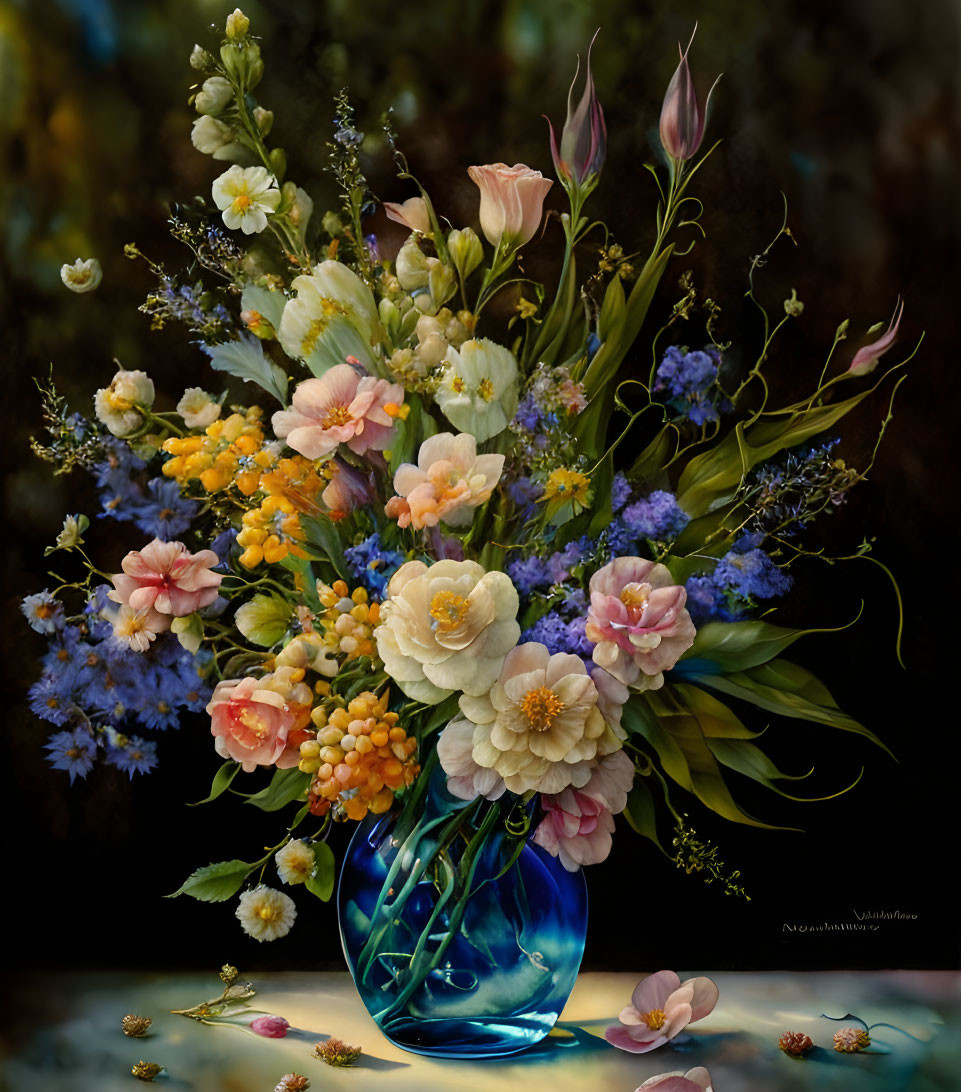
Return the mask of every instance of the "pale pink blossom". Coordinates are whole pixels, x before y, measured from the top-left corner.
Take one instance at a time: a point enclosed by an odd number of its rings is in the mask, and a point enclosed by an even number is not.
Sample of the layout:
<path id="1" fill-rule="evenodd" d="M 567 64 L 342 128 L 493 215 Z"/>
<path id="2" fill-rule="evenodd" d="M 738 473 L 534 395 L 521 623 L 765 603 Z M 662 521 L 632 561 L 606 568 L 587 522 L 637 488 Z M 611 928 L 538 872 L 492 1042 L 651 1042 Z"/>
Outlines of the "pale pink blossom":
<path id="1" fill-rule="evenodd" d="M 362 377 L 354 367 L 346 363 L 333 366 L 320 378 L 311 378 L 300 383 L 294 392 L 291 410 L 278 411 L 271 419 L 275 435 L 286 440 L 289 447 L 310 459 L 318 459 L 333 452 L 343 442 L 357 454 L 386 449 L 395 423 L 385 407 L 399 407 L 404 398 L 404 387 L 368 375 Z"/>
<path id="2" fill-rule="evenodd" d="M 634 764 L 622 749 L 601 758 L 591 773 L 590 780 L 580 788 L 569 787 L 558 794 L 542 794 L 540 801 L 546 815 L 536 829 L 533 840 L 552 855 L 558 857 L 565 869 L 573 872 L 583 865 L 595 864 L 605 860 L 610 853 L 614 828 L 613 815 L 623 811 L 634 779 Z"/>
<path id="3" fill-rule="evenodd" d="M 623 707 L 631 694 L 627 687 L 607 671 L 595 664 L 588 670 L 598 692 L 597 706 L 618 739 L 626 739 L 626 733 L 621 725 Z"/>
<path id="4" fill-rule="evenodd" d="M 211 729 L 218 755 L 240 762 L 245 772 L 251 772 L 258 766 L 274 766 L 284 769 L 296 766 L 300 760 L 299 741 L 295 744 L 289 740 L 291 732 L 309 723 L 309 711 L 312 695 L 310 688 L 301 682 L 291 685 L 289 678 L 292 668 L 282 668 L 260 680 L 249 676 L 239 680 L 224 680 L 218 683 L 206 708 L 211 717 Z"/>
<path id="5" fill-rule="evenodd" d="M 356 508 L 368 505 L 372 498 L 372 491 L 369 479 L 359 470 L 351 466 L 339 458 L 335 458 L 329 466 L 332 476 L 329 483 L 320 496 L 332 515 L 344 516 Z"/>
<path id="6" fill-rule="evenodd" d="M 466 719 L 461 717 L 450 722 L 438 737 L 436 748 L 440 764 L 448 777 L 447 786 L 449 793 L 461 799 L 472 800 L 481 795 L 489 800 L 495 800 L 502 796 L 506 787 L 502 778 L 495 770 L 482 767 L 475 762 L 472 754 L 475 725 Z"/>
<path id="7" fill-rule="evenodd" d="M 476 437 L 467 433 L 440 433 L 426 439 L 419 449 L 417 465 L 403 463 L 394 474 L 394 487 L 399 496 L 390 499 L 385 509 L 388 516 L 396 518 L 400 527 L 412 526 L 416 529 L 436 526 L 441 519 L 453 526 L 466 526 L 472 521 L 475 508 L 489 499 L 501 476 L 505 459 L 503 454 L 476 455 Z"/>
<path id="8" fill-rule="evenodd" d="M 480 190 L 480 206 L 479 215 L 482 231 L 492 245 L 516 248 L 526 244 L 538 230 L 542 217 L 544 200 L 553 183 L 540 173 L 520 163 L 510 167 L 503 163 L 468 167 L 468 174 Z"/>
<path id="9" fill-rule="evenodd" d="M 250 1029 L 260 1036 L 272 1038 L 285 1038 L 290 1026 L 288 1021 L 282 1017 L 274 1015 L 265 1015 L 255 1018 L 250 1025 Z"/>
<path id="10" fill-rule="evenodd" d="M 612 1045 L 633 1053 L 644 1053 L 655 1049 L 677 1036 L 685 1027 L 711 1014 L 718 1000 L 718 989 L 715 983 L 706 977 L 697 977 L 681 983 L 676 973 L 668 970 L 662 970 L 643 979 L 634 990 L 631 1003 L 622 1010 L 618 1018 L 620 1023 L 607 1028 L 604 1036 Z"/>
<path id="11" fill-rule="evenodd" d="M 901 301 L 894 314 L 884 334 L 873 342 L 858 350 L 849 366 L 848 373 L 855 376 L 863 376 L 875 370 L 881 356 L 885 354 L 893 345 L 896 339 L 903 311 L 903 301 Z"/>
<path id="12" fill-rule="evenodd" d="M 677 1071 L 660 1074 L 649 1079 L 639 1086 L 636 1092 L 651 1088 L 658 1088 L 660 1092 L 713 1092 L 713 1088 L 710 1074 L 706 1068 L 698 1066 L 691 1069 L 684 1073 Z"/>
<path id="13" fill-rule="evenodd" d="M 210 549 L 191 554 L 185 545 L 179 541 L 167 542 L 155 539 L 139 551 L 130 551 L 121 562 L 123 572 L 110 577 L 116 589 L 108 593 L 108 597 L 115 602 L 128 605 L 134 613 L 148 608 L 165 615 L 184 617 L 214 602 L 223 576 L 210 570 L 220 563 L 217 554 Z"/>
<path id="14" fill-rule="evenodd" d="M 388 202 L 383 203 L 386 214 L 389 219 L 406 227 L 410 230 L 425 234 L 431 232 L 431 225 L 424 197 L 415 196 L 410 198 L 402 203 Z"/>
<path id="15" fill-rule="evenodd" d="M 112 618 L 114 640 L 136 652 L 146 652 L 157 636 L 170 628 L 171 620 L 169 615 L 161 614 L 149 606 L 136 611 L 124 603 Z"/>
<path id="16" fill-rule="evenodd" d="M 636 689 L 656 689 L 663 685 L 663 671 L 670 669 L 694 641 L 695 628 L 686 609 L 686 589 L 676 584 L 667 567 L 638 557 L 619 557 L 593 575 L 590 582 L 591 603 L 585 628 L 587 638 L 595 644 L 593 660 L 621 682 Z"/>

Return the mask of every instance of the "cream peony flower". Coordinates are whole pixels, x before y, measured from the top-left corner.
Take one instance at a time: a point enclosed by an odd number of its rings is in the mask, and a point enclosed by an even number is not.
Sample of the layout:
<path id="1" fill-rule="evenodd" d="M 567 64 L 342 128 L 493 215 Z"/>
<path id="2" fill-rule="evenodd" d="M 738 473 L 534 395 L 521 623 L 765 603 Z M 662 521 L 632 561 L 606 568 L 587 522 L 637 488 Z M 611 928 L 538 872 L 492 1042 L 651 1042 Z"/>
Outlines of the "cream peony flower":
<path id="1" fill-rule="evenodd" d="M 473 740 L 475 725 L 465 718 L 460 717 L 449 722 L 437 739 L 436 749 L 439 761 L 447 777 L 447 788 L 452 795 L 461 799 L 472 800 L 482 795 L 489 800 L 495 800 L 501 797 L 506 789 L 503 779 L 492 769 L 480 766 L 473 759 Z"/>
<path id="2" fill-rule="evenodd" d="M 95 290 L 102 281 L 102 268 L 98 260 L 94 258 L 83 260 L 78 257 L 74 263 L 61 265 L 60 273 L 61 279 L 64 285 L 73 292 L 80 294 Z"/>
<path id="3" fill-rule="evenodd" d="M 500 677 L 487 693 L 461 696 L 460 707 L 465 717 L 474 724 L 472 760 L 503 777 L 508 791 L 520 794 L 533 790 L 545 793 L 559 793 L 573 784 L 577 788 L 589 782 L 596 758 L 617 750 L 620 746 L 597 706 L 597 690 L 580 657 L 564 653 L 551 654 L 543 644 L 531 642 L 515 647 L 505 658 Z"/>
<path id="4" fill-rule="evenodd" d="M 441 519 L 453 526 L 466 526 L 472 521 L 475 508 L 489 499 L 502 474 L 505 456 L 500 454 L 477 455 L 475 437 L 469 434 L 440 433 L 426 439 L 419 449 L 417 466 L 405 463 L 398 467 L 394 477 L 394 487 L 399 496 L 389 500 L 386 511 L 389 516 L 396 516 L 400 527 L 412 526 L 416 529 L 437 525 Z"/>
<path id="5" fill-rule="evenodd" d="M 442 560 L 429 567 L 421 561 L 409 561 L 399 568 L 387 586 L 388 599 L 381 605 L 382 622 L 375 631 L 378 653 L 390 678 L 412 699 L 435 705 L 457 690 L 472 695 L 486 694 L 497 678 L 506 654 L 515 646 L 521 630 L 515 619 L 519 604 L 518 595 L 509 577 L 503 572 L 486 572 L 477 562 Z"/>
<path id="6" fill-rule="evenodd" d="M 261 885 L 252 890 L 243 893 L 240 897 L 236 914 L 244 931 L 258 941 L 272 941 L 288 934 L 296 917 L 296 908 L 292 899 L 285 894 L 274 889 Z"/>
<path id="7" fill-rule="evenodd" d="M 195 387 L 186 389 L 175 409 L 189 428 L 200 428 L 204 429 L 218 419 L 221 413 L 221 406 L 212 396 L 199 387 Z"/>
<path id="8" fill-rule="evenodd" d="M 310 875 L 315 866 L 315 856 L 313 848 L 302 840 L 297 839 L 290 842 L 275 854 L 275 863 L 280 880 L 286 884 L 295 884 L 304 883 Z"/>
<path id="9" fill-rule="evenodd" d="M 230 229 L 241 229 L 244 234 L 259 233 L 267 227 L 267 216 L 275 211 L 280 201 L 281 195 L 275 178 L 262 166 L 244 167 L 234 165 L 216 179 L 212 186 L 213 201 L 222 212 L 223 223 Z"/>
<path id="10" fill-rule="evenodd" d="M 114 376 L 109 387 L 97 390 L 94 399 L 96 416 L 114 436 L 123 437 L 135 432 L 143 424 L 144 418 L 138 406 L 152 406 L 155 396 L 154 383 L 143 371 L 129 371 L 121 369 Z"/>
<path id="11" fill-rule="evenodd" d="M 380 336 L 381 328 L 377 309 L 372 292 L 354 272 L 341 262 L 326 260 L 314 267 L 312 273 L 294 278 L 292 287 L 296 295 L 286 303 L 278 329 L 278 337 L 285 352 L 294 359 L 302 360 L 316 376 L 354 356 L 369 371 L 376 364 L 371 344 Z"/>
<path id="12" fill-rule="evenodd" d="M 473 434 L 480 443 L 502 432 L 515 413 L 518 403 L 518 369 L 516 359 L 508 349 L 487 339 L 473 339 L 462 343 L 460 350 L 449 347 L 445 359 L 445 368 L 435 399 L 442 412 L 460 431 Z"/>

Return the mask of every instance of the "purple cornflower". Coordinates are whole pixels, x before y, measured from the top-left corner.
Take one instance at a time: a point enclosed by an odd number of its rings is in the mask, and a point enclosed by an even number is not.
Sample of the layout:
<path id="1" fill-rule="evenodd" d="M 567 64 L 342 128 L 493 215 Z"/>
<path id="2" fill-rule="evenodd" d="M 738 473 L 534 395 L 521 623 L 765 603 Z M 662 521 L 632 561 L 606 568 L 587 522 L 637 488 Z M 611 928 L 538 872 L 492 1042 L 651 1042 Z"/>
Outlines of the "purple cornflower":
<path id="1" fill-rule="evenodd" d="M 51 673 L 45 672 L 38 681 L 31 686 L 28 692 L 28 706 L 35 715 L 59 727 L 66 724 L 70 719 L 76 708 L 72 698 L 72 693 L 76 678 L 74 674 L 65 672 Z"/>
<path id="2" fill-rule="evenodd" d="M 94 740 L 85 729 L 78 728 L 70 731 L 64 731 L 52 735 L 44 746 L 50 753 L 47 757 L 53 768 L 69 772 L 71 785 L 77 776 L 85 778 L 92 768 L 97 748 Z"/>
<path id="3" fill-rule="evenodd" d="M 125 772 L 132 778 L 135 773 L 147 773 L 154 769 L 157 764 L 156 744 L 150 741 L 146 741 L 137 735 L 128 738 L 118 737 L 124 741 L 107 747 L 105 759 L 107 763 Z"/>
<path id="4" fill-rule="evenodd" d="M 140 503 L 134 506 L 131 513 L 136 526 L 147 534 L 165 541 L 176 539 L 187 530 L 199 510 L 199 504 L 181 496 L 177 482 L 166 478 L 156 477 L 147 484 L 147 497 Z"/>
<path id="5" fill-rule="evenodd" d="M 64 611 L 62 603 L 52 595 L 48 588 L 42 591 L 28 596 L 22 600 L 21 609 L 31 628 L 40 633 L 49 635 L 53 634 L 64 625 Z"/>
<path id="6" fill-rule="evenodd" d="M 789 573 L 779 568 L 765 552 L 755 544 L 756 536 L 743 536 L 719 562 L 713 574 L 715 584 L 739 597 L 747 599 L 761 599 L 784 595 L 794 583 Z"/>

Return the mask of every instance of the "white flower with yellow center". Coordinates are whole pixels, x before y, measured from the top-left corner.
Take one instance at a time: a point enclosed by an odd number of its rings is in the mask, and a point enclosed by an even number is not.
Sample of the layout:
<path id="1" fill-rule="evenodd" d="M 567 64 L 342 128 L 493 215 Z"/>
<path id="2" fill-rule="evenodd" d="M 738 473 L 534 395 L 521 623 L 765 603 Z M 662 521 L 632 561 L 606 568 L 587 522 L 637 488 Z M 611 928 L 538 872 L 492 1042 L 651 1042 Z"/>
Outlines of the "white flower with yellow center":
<path id="1" fill-rule="evenodd" d="M 499 675 L 506 654 L 515 646 L 521 630 L 515 619 L 520 600 L 510 578 L 504 572 L 486 572 L 477 562 L 442 560 L 429 567 L 419 560 L 402 565 L 387 584 L 388 599 L 381 605 L 382 622 L 375 631 L 378 653 L 390 678 L 412 699 L 435 705 L 457 690 L 472 695 L 486 694 Z"/>
<path id="2" fill-rule="evenodd" d="M 466 694 L 459 699 L 462 713 L 474 725 L 472 755 L 474 763 L 501 776 L 509 791 L 520 794 L 533 790 L 553 794 L 588 783 L 596 759 L 621 748 L 597 706 L 598 692 L 580 657 L 563 653 L 551 654 L 544 644 L 531 642 L 516 647 L 506 656 L 500 676 L 488 693 L 477 696 Z"/>
<path id="3" fill-rule="evenodd" d="M 296 916 L 296 908 L 292 899 L 285 894 L 274 889 L 262 885 L 243 893 L 240 897 L 236 914 L 244 931 L 258 941 L 270 941 L 284 936 L 290 931 Z"/>
<path id="4" fill-rule="evenodd" d="M 297 839 L 290 842 L 275 854 L 275 863 L 280 880 L 286 884 L 298 884 L 306 881 L 315 867 L 315 856 L 313 848 L 302 840 Z"/>
<path id="5" fill-rule="evenodd" d="M 292 287 L 296 295 L 286 302 L 279 324 L 278 337 L 285 352 L 294 359 L 302 360 L 315 375 L 320 377 L 331 367 L 344 363 L 348 356 L 354 356 L 367 370 L 373 370 L 376 360 L 371 346 L 383 333 L 373 293 L 355 272 L 341 262 L 327 260 L 314 267 L 312 273 L 294 278 Z"/>
<path id="6" fill-rule="evenodd" d="M 281 194 L 274 177 L 263 166 L 243 167 L 235 164 L 215 180 L 212 186 L 213 201 L 222 212 L 223 223 L 230 229 L 240 229 L 246 234 L 259 233 L 267 227 L 267 216 L 275 211 L 280 201 Z"/>
<path id="7" fill-rule="evenodd" d="M 94 258 L 83 260 L 78 257 L 74 263 L 61 265 L 60 273 L 61 279 L 64 285 L 73 292 L 80 294 L 92 291 L 98 287 L 102 279 L 102 268 L 98 260 Z"/>
<path id="8" fill-rule="evenodd" d="M 114 376 L 109 387 L 97 390 L 94 399 L 96 416 L 114 436 L 123 437 L 135 432 L 143 424 L 144 416 L 139 407 L 148 407 L 153 404 L 155 393 L 153 381 L 142 371 L 121 369 Z"/>
<path id="9" fill-rule="evenodd" d="M 208 393 L 198 386 L 186 390 L 177 405 L 176 410 L 189 428 L 206 428 L 221 416 L 221 405 Z"/>
<path id="10" fill-rule="evenodd" d="M 461 432 L 473 434 L 480 443 L 502 432 L 514 415 L 518 404 L 518 369 L 516 359 L 508 349 L 488 339 L 471 339 L 463 343 L 459 350 L 450 346 L 445 357 L 443 374 L 435 399 L 442 412 Z"/>

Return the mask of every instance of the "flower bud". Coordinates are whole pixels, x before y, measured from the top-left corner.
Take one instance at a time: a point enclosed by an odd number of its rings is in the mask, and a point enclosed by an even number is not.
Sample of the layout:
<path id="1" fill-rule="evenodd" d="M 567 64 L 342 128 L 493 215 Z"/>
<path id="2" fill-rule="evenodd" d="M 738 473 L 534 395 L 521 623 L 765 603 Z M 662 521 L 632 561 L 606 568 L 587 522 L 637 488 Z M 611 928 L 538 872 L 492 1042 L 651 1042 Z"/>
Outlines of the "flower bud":
<path id="1" fill-rule="evenodd" d="M 80 294 L 95 290 L 102 281 L 102 268 L 98 260 L 94 258 L 86 259 L 77 258 L 75 262 L 62 265 L 60 272 L 62 283 L 73 292 Z"/>
<path id="2" fill-rule="evenodd" d="M 189 60 L 190 66 L 197 71 L 203 71 L 211 67 L 214 63 L 214 58 L 210 53 L 198 44 L 195 44 L 191 53 Z"/>
<path id="3" fill-rule="evenodd" d="M 417 244 L 416 235 L 411 235 L 400 249 L 395 262 L 395 271 L 402 288 L 406 291 L 412 291 L 425 288 L 428 284 L 429 274 L 427 259 Z"/>
<path id="4" fill-rule="evenodd" d="M 849 366 L 848 374 L 855 376 L 862 376 L 874 371 L 881 356 L 885 354 L 893 345 L 896 339 L 903 311 L 903 300 L 896 309 L 885 333 L 879 338 L 858 350 Z"/>
<path id="5" fill-rule="evenodd" d="M 659 125 L 660 140 L 665 151 L 674 161 L 685 161 L 694 156 L 702 143 L 707 110 L 711 95 L 717 84 L 717 79 L 709 92 L 702 112 L 699 108 L 687 59 L 687 54 L 693 41 L 693 34 L 687 49 L 680 54 L 680 62 L 671 80 L 664 98 Z"/>
<path id="6" fill-rule="evenodd" d="M 479 266 L 483 259 L 483 247 L 476 233 L 470 227 L 462 229 L 455 229 L 450 232 L 447 239 L 448 252 L 460 277 L 464 280 Z"/>
<path id="7" fill-rule="evenodd" d="M 426 204 L 424 197 L 413 197 L 402 203 L 384 202 L 385 213 L 389 219 L 406 227 L 410 230 L 426 234 L 432 230 Z"/>
<path id="8" fill-rule="evenodd" d="M 553 183 L 543 177 L 541 173 L 521 164 L 510 167 L 503 163 L 468 167 L 468 174 L 480 190 L 479 218 L 484 235 L 492 245 L 515 249 L 527 243 L 534 236 L 541 222 L 544 200 Z"/>
<path id="9" fill-rule="evenodd" d="M 266 137 L 272 128 L 274 117 L 273 112 L 260 106 L 256 106 L 253 112 L 253 116 L 261 136 Z"/>
<path id="10" fill-rule="evenodd" d="M 590 64 L 590 50 L 593 45 L 593 39 L 588 51 L 586 80 L 581 99 L 576 109 L 572 109 L 574 88 L 579 74 L 579 62 L 569 91 L 567 115 L 561 138 L 559 151 L 553 127 L 549 120 L 551 151 L 556 173 L 560 181 L 571 180 L 578 184 L 583 183 L 589 177 L 600 173 L 606 154 L 606 127 L 602 110 L 596 96 Z"/>
<path id="11" fill-rule="evenodd" d="M 213 76 L 205 80 L 201 90 L 195 97 L 194 104 L 198 113 L 202 115 L 219 115 L 229 104 L 233 98 L 233 90 L 228 80 L 220 76 Z"/>
<path id="12" fill-rule="evenodd" d="M 245 37 L 249 29 L 250 20 L 238 7 L 227 17 L 225 32 L 227 38 L 231 40 L 235 40 Z"/>
<path id="13" fill-rule="evenodd" d="M 440 306 L 454 294 L 457 282 L 454 269 L 442 262 L 439 258 L 429 256 L 427 260 L 428 272 L 428 282 L 431 295 L 436 304 Z"/>

